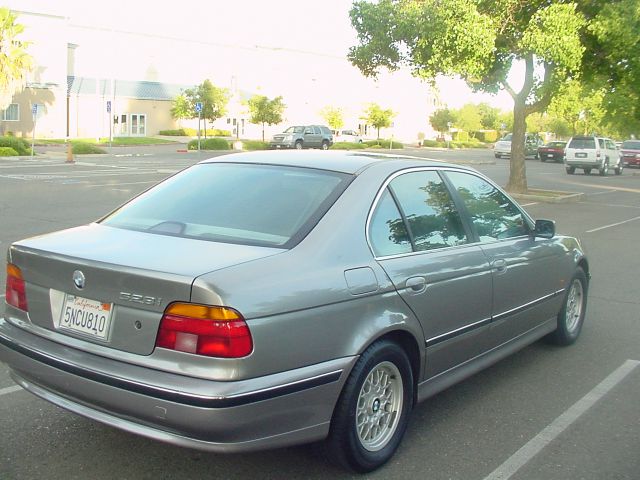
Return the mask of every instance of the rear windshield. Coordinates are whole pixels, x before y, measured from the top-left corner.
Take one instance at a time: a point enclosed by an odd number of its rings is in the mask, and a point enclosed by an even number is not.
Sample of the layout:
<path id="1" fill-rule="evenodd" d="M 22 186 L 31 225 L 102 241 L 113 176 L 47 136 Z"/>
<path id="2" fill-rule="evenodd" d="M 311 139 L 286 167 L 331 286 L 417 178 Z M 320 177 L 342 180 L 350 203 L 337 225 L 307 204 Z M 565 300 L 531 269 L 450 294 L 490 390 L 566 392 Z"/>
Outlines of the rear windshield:
<path id="1" fill-rule="evenodd" d="M 626 149 L 640 150 L 640 141 L 624 141 L 622 144 L 621 148 Z"/>
<path id="2" fill-rule="evenodd" d="M 573 138 L 569 144 L 569 148 L 582 149 L 595 149 L 595 139 L 592 137 L 580 137 L 576 138 Z"/>
<path id="3" fill-rule="evenodd" d="M 290 248 L 307 234 L 347 186 L 351 176 L 334 172 L 304 168 L 264 165 L 223 163 L 209 163 L 194 166 L 168 179 L 115 211 L 103 219 L 101 223 L 109 226 L 153 233 L 229 243 Z"/>
<path id="4" fill-rule="evenodd" d="M 546 146 L 553 147 L 565 147 L 566 143 L 564 142 L 551 142 Z"/>
<path id="5" fill-rule="evenodd" d="M 499 139 L 502 141 L 511 141 L 512 139 L 512 133 L 510 133 Z"/>

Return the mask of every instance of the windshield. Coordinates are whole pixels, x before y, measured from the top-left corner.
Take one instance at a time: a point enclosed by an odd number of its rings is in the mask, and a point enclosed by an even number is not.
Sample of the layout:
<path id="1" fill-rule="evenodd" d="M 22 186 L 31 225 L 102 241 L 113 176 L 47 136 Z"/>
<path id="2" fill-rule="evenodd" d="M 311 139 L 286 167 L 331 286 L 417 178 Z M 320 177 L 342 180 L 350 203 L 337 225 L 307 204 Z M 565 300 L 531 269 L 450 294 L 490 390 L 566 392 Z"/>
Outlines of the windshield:
<path id="1" fill-rule="evenodd" d="M 349 175 L 312 169 L 266 165 L 218 163 L 196 165 L 168 179 L 120 208 L 101 221 L 104 225 L 153 233 L 222 242 L 264 246 L 282 246 L 287 248 L 308 233 L 348 184 Z"/>
<path id="2" fill-rule="evenodd" d="M 303 133 L 304 131 L 304 127 L 302 126 L 291 126 L 293 127 L 289 127 L 283 132 L 286 133 Z"/>
<path id="3" fill-rule="evenodd" d="M 640 150 L 640 141 L 624 141 L 622 144 L 621 148 L 625 149 Z"/>

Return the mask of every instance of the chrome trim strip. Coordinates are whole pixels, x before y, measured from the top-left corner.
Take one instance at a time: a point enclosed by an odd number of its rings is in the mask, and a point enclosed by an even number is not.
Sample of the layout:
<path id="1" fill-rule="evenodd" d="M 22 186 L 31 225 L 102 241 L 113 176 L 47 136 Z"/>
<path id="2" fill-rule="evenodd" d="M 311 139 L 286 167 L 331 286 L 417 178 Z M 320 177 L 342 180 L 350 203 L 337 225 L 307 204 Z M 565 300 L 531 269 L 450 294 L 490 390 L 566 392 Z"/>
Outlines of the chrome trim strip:
<path id="1" fill-rule="evenodd" d="M 431 338 L 426 341 L 426 346 L 430 347 L 434 345 L 450 339 L 486 325 L 488 325 L 492 320 L 491 318 L 487 318 L 459 328 L 449 332 Z"/>
<path id="2" fill-rule="evenodd" d="M 518 307 L 512 309 L 493 316 L 493 321 L 498 320 L 502 318 L 525 310 L 535 305 L 543 302 L 551 298 L 555 297 L 564 293 L 566 289 L 557 290 L 557 291 L 539 298 L 533 301 L 527 303 Z"/>
<path id="3" fill-rule="evenodd" d="M 144 384 L 127 379 L 115 377 L 79 366 L 38 351 L 32 350 L 16 343 L 4 335 L 0 335 L 0 344 L 16 352 L 54 368 L 94 381 L 113 387 L 152 397 L 186 405 L 207 408 L 224 408 L 244 405 L 298 392 L 338 381 L 343 370 L 337 370 L 298 381 L 254 391 L 230 396 L 204 396 L 160 388 L 152 385 Z"/>
<path id="4" fill-rule="evenodd" d="M 464 334 L 481 327 L 487 325 L 492 322 L 526 309 L 543 302 L 551 298 L 555 297 L 564 293 L 566 289 L 562 289 L 516 308 L 510 310 L 494 316 L 491 318 L 481 320 L 464 326 L 443 334 L 430 338 L 426 340 L 426 346 L 431 347 L 437 344 L 455 337 Z"/>

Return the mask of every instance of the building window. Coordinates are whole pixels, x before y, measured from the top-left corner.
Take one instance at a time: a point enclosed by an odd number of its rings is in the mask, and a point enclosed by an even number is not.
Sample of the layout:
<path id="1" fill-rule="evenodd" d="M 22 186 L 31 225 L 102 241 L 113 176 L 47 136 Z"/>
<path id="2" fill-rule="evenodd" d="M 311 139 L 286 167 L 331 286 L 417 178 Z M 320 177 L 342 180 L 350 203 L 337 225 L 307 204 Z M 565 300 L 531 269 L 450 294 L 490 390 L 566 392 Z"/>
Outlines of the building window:
<path id="1" fill-rule="evenodd" d="M 9 105 L 6 109 L 1 111 L 0 120 L 5 121 L 19 121 L 19 105 L 16 103 L 14 103 Z"/>

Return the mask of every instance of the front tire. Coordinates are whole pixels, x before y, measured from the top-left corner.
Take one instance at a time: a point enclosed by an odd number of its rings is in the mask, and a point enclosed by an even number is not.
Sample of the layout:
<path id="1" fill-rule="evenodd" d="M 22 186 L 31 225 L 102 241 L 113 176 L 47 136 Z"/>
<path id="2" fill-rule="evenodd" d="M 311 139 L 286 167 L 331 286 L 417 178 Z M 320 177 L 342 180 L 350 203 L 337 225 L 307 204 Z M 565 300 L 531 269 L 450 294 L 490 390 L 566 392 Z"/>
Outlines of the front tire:
<path id="1" fill-rule="evenodd" d="M 587 302 L 588 283 L 586 274 L 582 268 L 578 267 L 567 289 L 561 310 L 558 314 L 557 321 L 557 329 L 548 335 L 546 339 L 555 344 L 565 346 L 573 344 L 577 339 L 581 331 L 585 317 Z"/>
<path id="2" fill-rule="evenodd" d="M 295 149 L 300 150 L 303 148 L 303 145 L 301 141 L 296 141 L 295 144 Z"/>
<path id="3" fill-rule="evenodd" d="M 624 167 L 624 162 L 620 161 L 614 170 L 616 176 L 617 175 L 621 175 L 623 171 Z"/>
<path id="4" fill-rule="evenodd" d="M 413 405 L 413 375 L 409 360 L 403 349 L 396 344 L 387 340 L 380 340 L 369 347 L 362 355 L 354 367 L 344 387 L 334 411 L 329 434 L 325 444 L 328 457 L 339 465 L 361 473 L 369 472 L 381 466 L 391 458 L 400 444 L 408 423 L 409 415 Z"/>
<path id="5" fill-rule="evenodd" d="M 606 176 L 608 172 L 609 168 L 609 166 L 608 159 L 602 166 L 599 170 L 600 177 L 601 176 Z"/>

